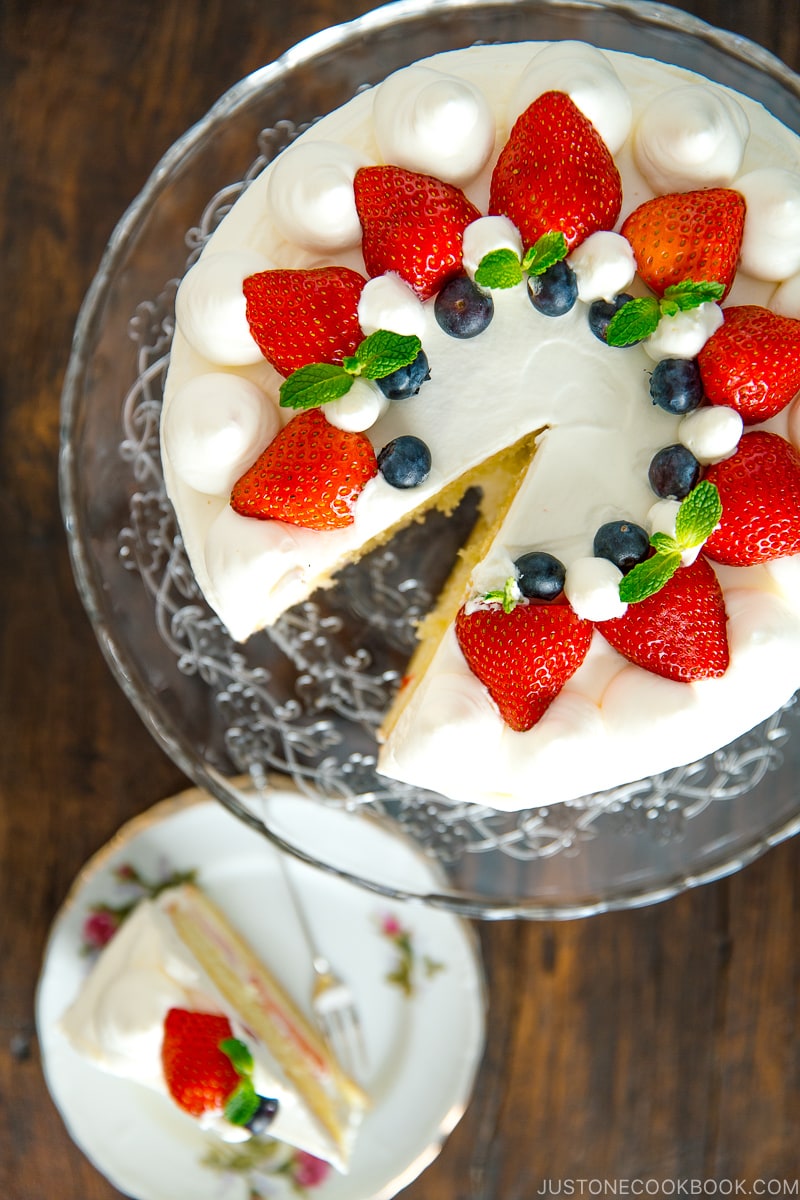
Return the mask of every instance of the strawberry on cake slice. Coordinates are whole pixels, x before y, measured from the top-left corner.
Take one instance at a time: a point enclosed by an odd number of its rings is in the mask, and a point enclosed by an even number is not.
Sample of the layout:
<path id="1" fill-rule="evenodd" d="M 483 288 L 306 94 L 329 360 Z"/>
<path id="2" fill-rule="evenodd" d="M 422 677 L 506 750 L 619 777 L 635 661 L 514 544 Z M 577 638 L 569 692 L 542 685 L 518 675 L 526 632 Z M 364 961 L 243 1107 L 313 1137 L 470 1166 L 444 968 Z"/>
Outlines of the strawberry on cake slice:
<path id="1" fill-rule="evenodd" d="M 161 430 L 165 479 L 201 589 L 236 639 L 244 640 L 433 506 L 449 513 L 470 486 L 481 489 L 481 515 L 438 603 L 419 628 L 419 645 L 380 733 L 379 770 L 394 779 L 459 800 L 510 810 L 571 799 L 698 759 L 744 733 L 787 701 L 800 683 L 800 608 L 795 395 L 800 387 L 800 312 L 775 312 L 776 296 L 791 297 L 800 209 L 797 137 L 747 98 L 676 67 L 573 43 L 483 46 L 447 53 L 400 71 L 313 125 L 247 188 L 182 284 Z M 231 358 L 220 347 L 220 313 L 230 324 Z"/>

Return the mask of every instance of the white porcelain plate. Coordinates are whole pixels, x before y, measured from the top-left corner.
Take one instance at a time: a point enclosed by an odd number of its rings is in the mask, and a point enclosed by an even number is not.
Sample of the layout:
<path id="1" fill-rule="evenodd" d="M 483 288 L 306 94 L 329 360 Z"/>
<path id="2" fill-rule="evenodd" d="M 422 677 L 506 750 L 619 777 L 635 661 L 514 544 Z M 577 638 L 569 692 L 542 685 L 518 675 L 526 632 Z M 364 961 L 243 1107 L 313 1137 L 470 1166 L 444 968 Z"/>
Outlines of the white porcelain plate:
<path id="1" fill-rule="evenodd" d="M 223 1168 L 203 1160 L 220 1145 L 162 1096 L 104 1073 L 77 1055 L 59 1029 L 59 1018 L 78 991 L 91 963 L 86 953 L 87 934 L 110 916 L 94 916 L 98 906 L 121 907 L 137 896 L 137 886 L 120 878 L 133 870 L 153 886 L 177 872 L 196 871 L 198 882 L 252 943 L 258 953 L 304 1008 L 311 984 L 310 957 L 273 846 L 204 793 L 194 790 L 162 803 L 125 826 L 83 869 L 53 925 L 37 993 L 37 1023 L 46 1082 L 73 1140 L 115 1187 L 138 1200 L 246 1200 L 250 1195 L 297 1196 L 299 1187 L 320 1200 L 375 1200 L 395 1195 L 433 1160 L 468 1103 L 483 1047 L 485 1011 L 482 968 L 471 931 L 461 918 L 424 906 L 398 903 L 292 859 L 289 864 L 322 949 L 353 986 L 364 1026 L 368 1063 L 362 1081 L 373 1103 L 361 1128 L 347 1177 L 330 1170 L 320 1182 L 304 1157 L 283 1149 L 256 1168 Z M 346 841 L 346 859 L 371 867 L 383 858 L 390 876 L 404 875 L 410 888 L 437 886 L 433 868 L 416 851 L 365 818 L 324 809 L 288 790 L 275 795 L 276 804 L 307 824 L 314 841 L 323 836 L 333 850 Z"/>

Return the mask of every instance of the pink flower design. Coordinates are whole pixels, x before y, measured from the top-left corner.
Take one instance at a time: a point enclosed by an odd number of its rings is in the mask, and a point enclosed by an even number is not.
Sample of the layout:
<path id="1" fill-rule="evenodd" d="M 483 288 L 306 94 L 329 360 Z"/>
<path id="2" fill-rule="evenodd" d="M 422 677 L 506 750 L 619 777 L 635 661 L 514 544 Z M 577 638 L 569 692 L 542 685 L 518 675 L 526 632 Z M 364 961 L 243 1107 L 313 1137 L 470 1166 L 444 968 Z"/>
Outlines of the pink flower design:
<path id="1" fill-rule="evenodd" d="M 294 1156 L 293 1173 L 294 1181 L 297 1186 L 305 1189 L 320 1186 L 326 1179 L 330 1171 L 330 1165 L 326 1162 L 315 1157 L 307 1152 L 298 1150 Z"/>
<path id="2" fill-rule="evenodd" d="M 390 938 L 395 938 L 402 932 L 402 927 L 397 917 L 392 914 L 385 914 L 382 919 L 381 928 L 384 935 Z"/>
<path id="3" fill-rule="evenodd" d="M 115 934 L 121 923 L 120 915 L 110 909 L 101 907 L 94 910 L 86 917 L 83 927 L 83 940 L 89 947 L 99 949 L 105 946 Z"/>

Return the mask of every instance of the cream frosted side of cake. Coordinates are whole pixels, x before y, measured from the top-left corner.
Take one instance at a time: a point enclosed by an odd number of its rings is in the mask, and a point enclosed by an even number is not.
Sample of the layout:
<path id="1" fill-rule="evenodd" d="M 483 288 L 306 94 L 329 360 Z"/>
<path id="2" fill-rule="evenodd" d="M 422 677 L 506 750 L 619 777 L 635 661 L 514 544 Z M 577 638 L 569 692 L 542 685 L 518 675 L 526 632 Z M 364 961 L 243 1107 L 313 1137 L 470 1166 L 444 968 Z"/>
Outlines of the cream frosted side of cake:
<path id="1" fill-rule="evenodd" d="M 237 1013 L 179 938 L 165 908 L 181 901 L 177 889 L 153 901 L 143 900 L 102 952 L 80 992 L 61 1020 L 63 1031 L 77 1051 L 105 1071 L 169 1096 L 161 1064 L 161 1047 L 165 1017 L 170 1008 L 177 1007 L 201 1012 L 222 1013 L 230 1019 L 234 1036 L 245 1039 L 256 1062 L 252 1078 L 258 1094 L 279 1100 L 278 1112 L 269 1127 L 268 1135 L 331 1163 L 344 1171 L 362 1111 L 337 1100 L 330 1079 L 319 1065 L 319 1079 L 340 1107 L 344 1133 L 344 1150 L 323 1127 L 288 1080 L 279 1064 L 242 1024 Z M 234 1142 L 250 1137 L 248 1131 L 229 1124 L 221 1114 L 210 1113 L 199 1119 L 200 1126 L 226 1141 Z"/>
<path id="2" fill-rule="evenodd" d="M 224 489 L 212 495 L 189 485 L 174 467 L 170 446 L 191 445 L 193 435 L 175 399 L 199 376 L 221 371 L 258 385 L 273 429 L 288 418 L 276 408 L 281 376 L 263 360 L 222 366 L 196 352 L 178 324 L 165 396 L 162 443 L 165 480 L 199 586 L 235 637 L 242 639 L 329 579 L 338 566 L 490 455 L 536 430 L 543 430 L 530 470 L 489 556 L 475 576 L 481 588 L 501 586 L 516 553 L 532 548 L 548 549 L 567 565 L 590 554 L 594 531 L 605 521 L 623 517 L 646 525 L 654 497 L 647 482 L 647 466 L 654 451 L 677 440 L 680 420 L 652 407 L 645 382 L 654 362 L 644 345 L 613 352 L 589 332 L 583 304 L 557 321 L 535 313 L 522 285 L 495 296 L 495 320 L 471 345 L 445 336 L 433 318 L 431 301 L 421 307 L 421 341 L 431 363 L 431 377 L 417 396 L 392 405 L 367 433 L 377 450 L 400 433 L 413 432 L 431 447 L 433 466 L 427 482 L 405 493 L 392 488 L 379 475 L 367 484 L 354 507 L 354 525 L 320 535 L 282 522 L 251 520 L 232 512 Z M 794 558 L 765 566 L 720 570 L 728 606 L 732 664 L 723 679 L 675 684 L 631 666 L 596 634 L 588 658 L 534 729 L 522 734 L 507 730 L 483 687 L 470 672 L 449 630 L 414 701 L 414 714 L 402 713 L 378 766 L 390 776 L 464 800 L 513 809 L 561 800 L 620 784 L 694 759 L 735 738 L 788 700 L 800 680 L 800 566 Z M 754 102 L 708 84 L 684 70 L 626 55 L 604 52 L 632 105 L 632 129 L 613 150 L 623 181 L 622 219 L 655 192 L 638 167 L 634 144 L 643 111 L 668 90 L 701 86 L 703 95 L 724 96 L 742 124 L 741 155 L 725 152 L 720 166 L 730 187 L 764 167 L 797 168 L 798 140 Z M 311 267 L 335 263 L 364 271 L 359 247 L 304 247 L 286 238 L 269 207 L 272 165 L 247 189 L 203 253 L 221 264 L 240 254 L 245 274 L 271 266 Z M 477 85 L 494 118 L 496 145 L 479 171 L 462 185 L 467 196 L 485 213 L 492 166 L 524 99 L 526 70 L 543 46 L 530 44 L 474 48 L 438 56 L 424 65 Z M 355 161 L 382 162 L 372 114 L 379 88 L 362 94 L 315 125 L 286 155 L 308 143 L 344 145 Z M 739 272 L 726 304 L 769 304 L 782 278 L 769 266 L 767 279 Z M 749 211 L 744 241 L 757 246 L 763 203 Z M 799 424 L 791 409 L 763 426 L 788 436 Z M 465 737 L 475 752 L 467 763 L 461 753 Z M 231 341 L 241 318 L 231 321 Z M 597 53 L 583 48 L 590 64 Z M 787 272 L 797 269 L 784 254 Z"/>

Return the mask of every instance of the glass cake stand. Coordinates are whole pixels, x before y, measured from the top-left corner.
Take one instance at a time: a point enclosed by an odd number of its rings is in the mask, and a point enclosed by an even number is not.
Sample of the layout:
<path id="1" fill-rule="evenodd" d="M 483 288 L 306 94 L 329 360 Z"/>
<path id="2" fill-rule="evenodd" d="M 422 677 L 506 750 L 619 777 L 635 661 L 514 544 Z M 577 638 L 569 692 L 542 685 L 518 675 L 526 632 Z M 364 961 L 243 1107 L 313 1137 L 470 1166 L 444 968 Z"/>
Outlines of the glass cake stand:
<path id="1" fill-rule="evenodd" d="M 376 776 L 374 731 L 411 653 L 414 618 L 426 610 L 442 581 L 443 546 L 456 551 L 473 515 L 469 499 L 451 520 L 432 516 L 436 528 L 413 529 L 344 574 L 338 587 L 287 613 L 272 631 L 236 645 L 205 604 L 192 576 L 163 484 L 158 441 L 161 392 L 168 361 L 176 283 L 245 186 L 276 153 L 318 117 L 399 67 L 431 53 L 488 41 L 576 39 L 677 63 L 753 96 L 788 126 L 800 132 L 800 79 L 761 48 L 664 5 L 629 0 L 400 0 L 310 38 L 235 86 L 166 154 L 114 233 L 82 309 L 64 391 L 60 479 L 63 511 L 77 585 L 114 675 L 159 743 L 192 780 L 284 850 L 380 893 L 418 898 L 475 917 L 567 918 L 653 902 L 737 869 L 800 828 L 800 795 L 793 783 L 800 758 L 793 703 L 736 743 L 690 766 L 608 792 L 510 815 L 443 799 Z M 380 861 L 369 872 L 314 834 L 316 806 L 364 811 L 437 864 L 435 890 L 388 877 Z M 307 798 L 295 809 L 271 804 L 274 779 L 290 780 Z"/>

